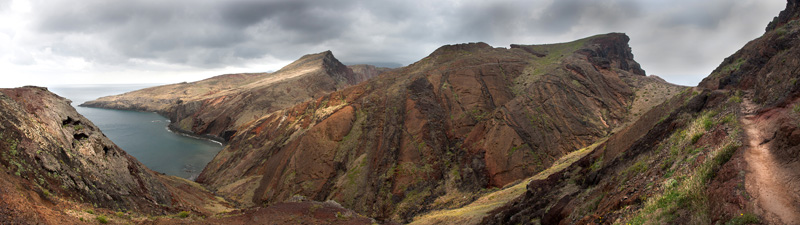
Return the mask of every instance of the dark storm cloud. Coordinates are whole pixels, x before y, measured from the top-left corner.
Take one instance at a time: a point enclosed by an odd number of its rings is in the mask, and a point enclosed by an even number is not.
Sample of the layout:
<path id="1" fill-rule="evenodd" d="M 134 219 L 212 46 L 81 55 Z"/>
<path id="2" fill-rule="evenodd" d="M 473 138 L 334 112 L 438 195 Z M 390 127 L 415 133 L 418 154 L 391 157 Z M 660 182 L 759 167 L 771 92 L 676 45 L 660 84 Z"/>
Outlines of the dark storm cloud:
<path id="1" fill-rule="evenodd" d="M 346 1 L 265 1 L 239 0 L 218 2 L 210 1 L 99 1 L 60 2 L 43 7 L 43 17 L 38 20 L 39 30 L 46 33 L 77 34 L 95 36 L 109 48 L 120 55 L 111 58 L 106 54 L 90 54 L 99 50 L 62 46 L 53 50 L 64 54 L 86 57 L 93 61 L 123 61 L 127 58 L 141 58 L 202 67 L 223 66 L 269 55 L 283 59 L 292 59 L 303 54 L 331 49 L 358 48 L 371 52 L 362 52 L 361 61 L 392 61 L 408 63 L 419 58 L 393 58 L 391 51 L 407 51 L 422 42 L 430 42 L 438 45 L 464 41 L 490 41 L 514 35 L 527 35 L 531 33 L 556 35 L 572 30 L 586 17 L 599 23 L 613 24 L 637 11 L 635 1 L 603 1 L 562 0 L 547 4 L 530 1 L 500 1 L 456 4 L 395 1 L 368 2 Z M 382 39 L 395 39 L 406 43 L 371 43 L 365 39 L 383 36 L 375 33 L 367 37 L 353 35 L 387 28 L 395 31 Z M 370 45 L 395 44 L 394 49 L 381 46 L 355 47 L 355 45 Z M 374 59 L 380 54 L 386 59 Z"/>
<path id="2" fill-rule="evenodd" d="M 247 1 L 214 2 L 176 1 L 134 1 L 82 1 L 51 5 L 43 8 L 43 16 L 38 21 L 39 32 L 69 35 L 93 35 L 120 54 L 119 58 L 139 58 L 161 60 L 171 63 L 188 64 L 192 66 L 211 67 L 233 64 L 243 60 L 261 57 L 272 52 L 279 53 L 287 53 L 291 51 L 272 49 L 277 46 L 284 48 L 296 48 L 303 45 L 310 45 L 337 38 L 347 30 L 348 22 L 345 6 L 335 2 L 313 3 L 298 1 L 281 2 Z M 86 56 L 86 52 L 92 52 L 98 49 L 78 49 L 63 46 L 53 51 L 76 56 Z M 108 61 L 108 57 L 93 57 L 87 57 L 96 61 Z M 290 55 L 277 55 L 284 58 Z"/>
<path id="3" fill-rule="evenodd" d="M 725 56 L 707 53 L 720 49 L 700 46 L 728 46 L 737 50 L 744 40 L 752 39 L 757 35 L 742 37 L 733 34 L 750 34 L 752 29 L 736 28 L 737 23 L 763 30 L 767 20 L 747 24 L 735 19 L 754 17 L 748 13 L 758 10 L 770 17 L 779 13 L 773 9 L 765 10 L 764 1 L 749 0 L 735 1 L 721 0 L 699 1 L 572 0 L 426 1 L 391 0 L 385 1 L 358 1 L 354 0 L 322 1 L 233 0 L 229 1 L 199 0 L 173 0 L 110 1 L 104 0 L 67 1 L 39 0 L 34 4 L 33 33 L 42 43 L 37 48 L 49 47 L 56 54 L 82 58 L 92 63 L 127 66 L 143 60 L 199 68 L 213 68 L 242 65 L 267 56 L 290 61 L 304 54 L 332 50 L 340 60 L 350 62 L 383 62 L 409 64 L 423 57 L 440 45 L 474 41 L 483 41 L 493 45 L 503 46 L 514 43 L 527 44 L 572 40 L 600 33 L 625 32 L 631 37 L 634 53 L 648 72 L 691 73 L 674 69 L 682 66 L 715 65 Z M 769 4 L 783 6 L 783 0 L 772 0 Z M 9 8 L 8 1 L 0 1 L 0 9 Z M 714 41 L 704 37 L 721 38 Z"/>

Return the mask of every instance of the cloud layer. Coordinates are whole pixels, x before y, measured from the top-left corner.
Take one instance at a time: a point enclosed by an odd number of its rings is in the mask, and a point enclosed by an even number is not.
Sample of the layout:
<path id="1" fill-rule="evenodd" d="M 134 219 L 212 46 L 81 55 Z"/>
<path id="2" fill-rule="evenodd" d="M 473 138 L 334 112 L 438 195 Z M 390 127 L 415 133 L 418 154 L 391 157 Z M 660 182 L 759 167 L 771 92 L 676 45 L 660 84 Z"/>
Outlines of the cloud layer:
<path id="1" fill-rule="evenodd" d="M 636 58 L 649 73 L 659 75 L 672 82 L 694 85 L 722 61 L 747 41 L 759 36 L 769 20 L 783 8 L 785 1 L 779 0 L 640 1 L 630 0 L 595 1 L 591 0 L 413 1 L 347 1 L 343 0 L 317 1 L 289 0 L 285 1 L 241 0 L 224 1 L 194 0 L 161 1 L 157 0 L 123 1 L 91 0 L 78 1 L 56 0 L 12 0 L 0 4 L 0 69 L 25 76 L 15 78 L 20 83 L 40 84 L 42 79 L 64 83 L 107 82 L 172 82 L 177 79 L 197 80 L 218 73 L 274 70 L 304 54 L 330 50 L 341 60 L 348 63 L 392 63 L 405 65 L 420 59 L 442 44 L 482 41 L 495 46 L 507 46 L 512 43 L 531 44 L 568 41 L 600 33 L 624 32 L 631 36 L 631 44 Z"/>

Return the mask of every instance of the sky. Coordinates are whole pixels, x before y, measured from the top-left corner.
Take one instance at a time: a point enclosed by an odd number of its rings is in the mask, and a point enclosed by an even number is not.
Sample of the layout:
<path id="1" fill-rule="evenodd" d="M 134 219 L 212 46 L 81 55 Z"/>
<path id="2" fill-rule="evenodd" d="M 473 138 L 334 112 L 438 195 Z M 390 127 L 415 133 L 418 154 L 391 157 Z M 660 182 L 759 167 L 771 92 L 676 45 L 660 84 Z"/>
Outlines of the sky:
<path id="1" fill-rule="evenodd" d="M 694 86 L 729 56 L 749 41 L 762 35 L 766 26 L 786 5 L 786 0 L 603 0 L 498 0 L 494 1 L 462 0 L 415 1 L 409 0 L 366 1 L 344 0 L 307 1 L 301 0 L 138 0 L 134 1 L 98 0 L 0 0 L 0 87 L 15 87 L 25 85 L 47 86 L 73 84 L 171 83 L 199 80 L 219 74 L 275 71 L 304 55 L 329 50 L 344 64 L 366 63 L 387 66 L 404 66 L 421 59 L 442 45 L 471 42 L 485 42 L 496 47 L 507 47 L 511 44 L 539 44 L 565 42 L 603 33 L 624 32 L 629 36 L 635 60 L 650 74 L 655 74 L 673 83 Z"/>

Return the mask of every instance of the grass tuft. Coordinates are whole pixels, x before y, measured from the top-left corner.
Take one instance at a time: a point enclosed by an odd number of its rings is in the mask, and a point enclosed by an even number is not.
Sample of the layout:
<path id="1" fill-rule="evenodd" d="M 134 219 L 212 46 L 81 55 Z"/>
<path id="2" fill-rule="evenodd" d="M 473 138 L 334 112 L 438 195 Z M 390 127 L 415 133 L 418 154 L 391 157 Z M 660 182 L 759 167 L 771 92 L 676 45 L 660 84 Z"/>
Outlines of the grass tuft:
<path id="1" fill-rule="evenodd" d="M 700 138 L 705 134 L 701 132 L 702 133 L 697 133 L 692 136 L 691 140 L 691 144 L 694 144 L 698 142 Z"/>
<path id="2" fill-rule="evenodd" d="M 761 223 L 760 219 L 755 215 L 751 213 L 743 213 L 733 218 L 724 224 L 729 225 L 736 225 L 753 224 L 757 224 Z"/>
<path id="3" fill-rule="evenodd" d="M 182 211 L 177 214 L 178 216 L 178 217 L 182 218 L 186 218 L 190 216 L 190 212 L 186 211 Z"/>
<path id="4" fill-rule="evenodd" d="M 97 221 L 102 224 L 107 224 L 109 222 L 108 218 L 103 215 L 98 215 L 96 218 Z"/>

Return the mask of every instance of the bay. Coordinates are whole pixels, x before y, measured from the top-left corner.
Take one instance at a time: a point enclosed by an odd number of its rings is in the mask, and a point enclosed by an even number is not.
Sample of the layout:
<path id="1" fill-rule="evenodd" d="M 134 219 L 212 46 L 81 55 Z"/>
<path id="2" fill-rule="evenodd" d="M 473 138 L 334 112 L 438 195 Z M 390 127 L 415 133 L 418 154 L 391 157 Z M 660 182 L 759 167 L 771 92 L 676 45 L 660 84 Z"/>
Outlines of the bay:
<path id="1" fill-rule="evenodd" d="M 193 180 L 223 147 L 220 143 L 208 140 L 195 138 L 172 132 L 167 129 L 168 119 L 155 113 L 82 107 L 78 104 L 105 96 L 118 94 L 153 86 L 157 84 L 125 84 L 123 85 L 84 85 L 54 86 L 48 88 L 53 92 L 72 101 L 72 105 L 81 114 L 93 122 L 106 136 L 129 154 L 133 156 L 149 168 L 155 171 L 188 179 Z"/>

